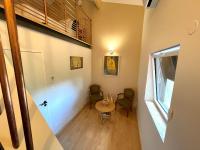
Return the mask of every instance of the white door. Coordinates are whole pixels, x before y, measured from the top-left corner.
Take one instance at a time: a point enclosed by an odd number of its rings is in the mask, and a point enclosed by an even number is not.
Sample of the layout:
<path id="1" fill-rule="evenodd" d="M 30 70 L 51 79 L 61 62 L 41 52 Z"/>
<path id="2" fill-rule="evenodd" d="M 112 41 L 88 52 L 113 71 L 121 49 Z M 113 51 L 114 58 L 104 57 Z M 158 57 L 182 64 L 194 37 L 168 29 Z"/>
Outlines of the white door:
<path id="1" fill-rule="evenodd" d="M 45 95 L 46 87 L 46 76 L 45 71 L 44 58 L 42 53 L 40 52 L 21 51 L 22 62 L 24 74 L 25 82 L 27 90 L 28 90 L 32 97 L 35 103 L 45 119 L 50 127 L 51 127 L 50 114 L 49 115 L 48 104 L 48 100 L 47 100 Z M 4 52 L 7 57 L 12 64 L 11 54 L 10 50 L 4 50 Z"/>

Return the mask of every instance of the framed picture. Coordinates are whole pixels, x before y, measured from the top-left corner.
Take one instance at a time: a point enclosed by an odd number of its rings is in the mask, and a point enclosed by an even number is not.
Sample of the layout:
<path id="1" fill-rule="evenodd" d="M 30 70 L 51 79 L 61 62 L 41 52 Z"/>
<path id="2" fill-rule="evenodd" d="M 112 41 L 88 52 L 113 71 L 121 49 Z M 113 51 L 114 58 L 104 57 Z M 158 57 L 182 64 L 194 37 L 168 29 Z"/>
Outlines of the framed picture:
<path id="1" fill-rule="evenodd" d="M 104 56 L 104 74 L 107 75 L 113 75 L 117 76 L 119 71 L 119 56 Z"/>
<path id="2" fill-rule="evenodd" d="M 70 56 L 70 69 L 73 70 L 83 68 L 83 57 L 74 56 Z"/>

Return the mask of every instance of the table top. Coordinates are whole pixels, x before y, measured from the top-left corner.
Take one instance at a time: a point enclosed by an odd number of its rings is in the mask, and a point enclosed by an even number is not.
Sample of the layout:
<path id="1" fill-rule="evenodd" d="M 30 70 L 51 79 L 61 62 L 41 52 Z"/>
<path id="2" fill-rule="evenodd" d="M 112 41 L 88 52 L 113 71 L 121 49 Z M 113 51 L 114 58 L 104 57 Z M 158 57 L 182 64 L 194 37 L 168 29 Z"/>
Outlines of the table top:
<path id="1" fill-rule="evenodd" d="M 114 111 L 115 107 L 115 104 L 111 102 L 110 103 L 106 105 L 101 102 L 103 101 L 99 101 L 95 104 L 95 108 L 100 112 L 110 112 Z"/>

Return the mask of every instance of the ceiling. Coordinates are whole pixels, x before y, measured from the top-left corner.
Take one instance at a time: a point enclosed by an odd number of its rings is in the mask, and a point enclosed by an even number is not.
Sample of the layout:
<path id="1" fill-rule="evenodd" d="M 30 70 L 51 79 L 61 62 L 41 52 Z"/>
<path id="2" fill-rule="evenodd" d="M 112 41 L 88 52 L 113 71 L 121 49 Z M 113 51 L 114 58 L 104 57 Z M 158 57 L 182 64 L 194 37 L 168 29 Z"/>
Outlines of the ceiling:
<path id="1" fill-rule="evenodd" d="M 137 5 L 143 5 L 143 0 L 101 0 L 105 2 L 118 3 L 124 4 Z"/>

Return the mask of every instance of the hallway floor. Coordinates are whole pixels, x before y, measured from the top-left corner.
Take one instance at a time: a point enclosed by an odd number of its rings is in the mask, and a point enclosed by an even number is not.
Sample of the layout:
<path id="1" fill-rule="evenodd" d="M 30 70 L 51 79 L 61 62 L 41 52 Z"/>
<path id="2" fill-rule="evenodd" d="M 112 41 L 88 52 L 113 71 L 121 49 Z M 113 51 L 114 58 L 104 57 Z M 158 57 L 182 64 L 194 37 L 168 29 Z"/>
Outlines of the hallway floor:
<path id="1" fill-rule="evenodd" d="M 65 150 L 141 150 L 140 145 L 138 128 L 136 116 L 135 112 L 130 113 L 128 118 L 126 117 L 126 113 L 124 109 L 119 109 L 112 113 L 111 120 L 107 120 L 102 124 L 98 117 L 98 113 L 95 108 L 91 109 L 87 105 L 63 130 L 61 134 L 57 136 L 59 140 L 63 146 Z"/>

